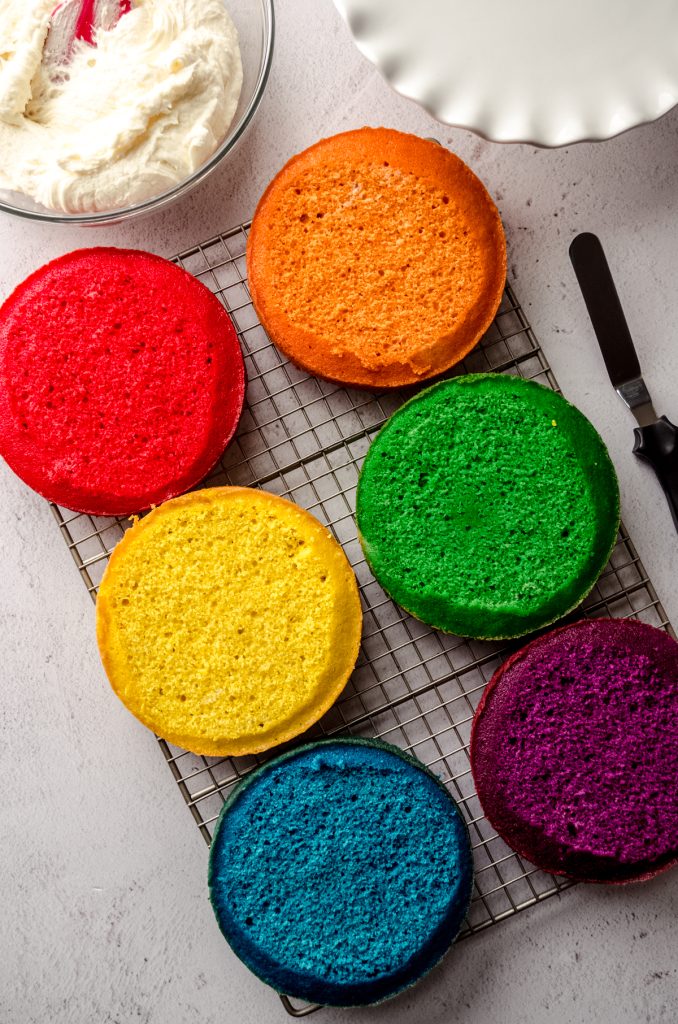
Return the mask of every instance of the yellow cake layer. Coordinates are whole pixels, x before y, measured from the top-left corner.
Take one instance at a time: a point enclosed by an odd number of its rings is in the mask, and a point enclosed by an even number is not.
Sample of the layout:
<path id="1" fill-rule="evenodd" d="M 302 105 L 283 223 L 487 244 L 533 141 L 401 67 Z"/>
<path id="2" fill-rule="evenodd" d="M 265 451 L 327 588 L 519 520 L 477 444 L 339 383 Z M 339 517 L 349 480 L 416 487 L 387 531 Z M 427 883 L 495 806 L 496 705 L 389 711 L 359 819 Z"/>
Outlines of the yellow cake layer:
<path id="1" fill-rule="evenodd" d="M 318 720 L 340 694 L 354 666 L 360 643 L 362 615 L 355 576 L 340 546 L 311 514 L 281 497 L 249 488 L 223 487 L 198 491 L 167 502 L 130 528 L 113 553 L 100 587 L 97 603 L 97 634 L 101 658 L 114 691 L 139 720 L 170 743 L 203 755 L 236 755 L 261 751 L 298 735 Z"/>

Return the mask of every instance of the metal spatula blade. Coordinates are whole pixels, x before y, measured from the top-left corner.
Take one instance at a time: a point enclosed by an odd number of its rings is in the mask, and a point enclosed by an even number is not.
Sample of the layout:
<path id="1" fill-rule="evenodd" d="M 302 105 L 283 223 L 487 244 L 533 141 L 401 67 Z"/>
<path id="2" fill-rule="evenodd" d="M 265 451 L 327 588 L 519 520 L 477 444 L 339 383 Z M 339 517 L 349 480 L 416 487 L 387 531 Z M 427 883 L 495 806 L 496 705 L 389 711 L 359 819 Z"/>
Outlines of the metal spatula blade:
<path id="1" fill-rule="evenodd" d="M 643 380 L 640 365 L 613 279 L 599 238 L 590 233 L 582 233 L 573 240 L 570 247 L 570 257 L 596 334 L 607 371 L 614 388 L 627 406 L 634 414 L 639 424 L 645 426 L 657 420 L 650 395 Z"/>
<path id="2" fill-rule="evenodd" d="M 639 425 L 635 430 L 634 453 L 652 467 L 665 493 L 675 525 L 678 531 L 678 428 L 665 417 L 657 418 L 650 395 L 641 375 L 640 365 L 602 245 L 596 236 L 587 232 L 576 236 L 570 247 L 570 258 L 582 292 L 611 382 L 626 405 L 633 413 Z"/>

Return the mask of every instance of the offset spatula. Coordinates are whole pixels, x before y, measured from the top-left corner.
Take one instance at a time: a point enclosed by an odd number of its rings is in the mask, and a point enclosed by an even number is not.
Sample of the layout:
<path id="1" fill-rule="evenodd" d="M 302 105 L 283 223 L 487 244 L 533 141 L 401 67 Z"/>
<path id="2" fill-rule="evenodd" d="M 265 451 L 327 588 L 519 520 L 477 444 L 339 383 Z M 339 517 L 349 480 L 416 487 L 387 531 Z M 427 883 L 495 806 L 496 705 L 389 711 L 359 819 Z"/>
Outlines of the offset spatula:
<path id="1" fill-rule="evenodd" d="M 600 240 L 592 233 L 582 233 L 574 239 L 569 250 L 571 259 L 600 347 L 611 382 L 626 405 L 634 414 L 639 425 L 635 430 L 634 453 L 652 466 L 666 495 L 675 525 L 678 531 L 678 429 L 665 416 L 657 417 L 648 391 L 642 378 L 640 366 L 611 273 Z"/>

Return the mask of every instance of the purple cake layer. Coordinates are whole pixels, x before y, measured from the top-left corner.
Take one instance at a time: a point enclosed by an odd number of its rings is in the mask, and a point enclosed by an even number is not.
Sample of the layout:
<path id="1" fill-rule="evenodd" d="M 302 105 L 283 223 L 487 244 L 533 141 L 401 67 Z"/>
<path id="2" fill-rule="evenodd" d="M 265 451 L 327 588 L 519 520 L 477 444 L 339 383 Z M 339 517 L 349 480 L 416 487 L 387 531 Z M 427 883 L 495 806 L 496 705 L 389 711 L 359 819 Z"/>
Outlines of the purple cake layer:
<path id="1" fill-rule="evenodd" d="M 545 634 L 516 653 L 493 675 L 474 717 L 471 741 L 471 761 L 477 792 L 485 814 L 500 835 L 517 852 L 546 871 L 590 881 L 622 882 L 648 877 L 678 861 L 678 644 L 664 632 L 635 620 L 598 619 L 580 622 Z"/>

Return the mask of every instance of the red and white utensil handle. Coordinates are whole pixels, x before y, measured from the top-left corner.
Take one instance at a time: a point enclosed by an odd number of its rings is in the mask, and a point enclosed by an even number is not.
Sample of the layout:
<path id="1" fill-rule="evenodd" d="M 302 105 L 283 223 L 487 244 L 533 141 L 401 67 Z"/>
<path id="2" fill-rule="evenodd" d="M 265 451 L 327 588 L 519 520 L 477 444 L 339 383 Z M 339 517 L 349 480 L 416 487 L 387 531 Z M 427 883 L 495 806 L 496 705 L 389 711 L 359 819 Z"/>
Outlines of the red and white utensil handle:
<path id="1" fill-rule="evenodd" d="M 131 8 L 131 0 L 62 0 L 52 12 L 50 25 L 43 53 L 43 63 L 54 66 L 62 66 L 69 62 L 75 40 L 81 40 L 91 45 L 95 45 L 96 32 L 100 30 L 110 30 L 116 25 L 122 15 L 129 12 Z"/>

